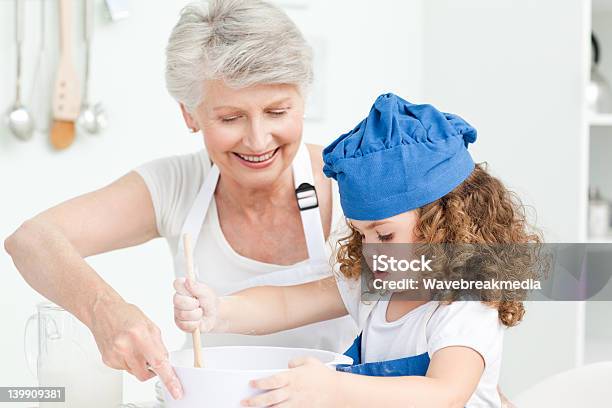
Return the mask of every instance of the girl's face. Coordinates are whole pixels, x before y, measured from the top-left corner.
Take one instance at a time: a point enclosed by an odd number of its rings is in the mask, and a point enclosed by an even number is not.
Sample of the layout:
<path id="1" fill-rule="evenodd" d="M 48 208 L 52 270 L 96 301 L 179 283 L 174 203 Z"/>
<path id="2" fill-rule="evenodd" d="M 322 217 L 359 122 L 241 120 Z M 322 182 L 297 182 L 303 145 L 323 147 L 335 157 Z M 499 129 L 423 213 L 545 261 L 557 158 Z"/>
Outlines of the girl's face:
<path id="1" fill-rule="evenodd" d="M 350 220 L 351 226 L 361 234 L 363 244 L 362 249 L 365 259 L 373 273 L 375 279 L 379 279 L 387 281 L 411 278 L 415 278 L 419 275 L 411 272 L 401 271 L 381 271 L 380 268 L 381 263 L 374 264 L 374 256 L 386 255 L 387 260 L 391 257 L 398 259 L 410 259 L 410 254 L 407 253 L 411 248 L 404 245 L 367 245 L 370 244 L 408 244 L 416 242 L 414 230 L 418 220 L 418 210 L 412 210 L 386 219 L 375 221 L 366 221 Z"/>
<path id="2" fill-rule="evenodd" d="M 415 238 L 414 229 L 418 219 L 418 210 L 411 210 L 386 219 L 375 221 L 368 221 L 350 220 L 351 225 L 361 234 L 363 244 L 384 243 L 415 243 Z"/>
<path id="3" fill-rule="evenodd" d="M 183 113 L 187 124 L 190 128 L 203 131 L 206 148 L 211 159 L 220 169 L 221 173 L 248 188 L 268 187 L 278 180 L 283 172 L 292 162 L 300 143 L 303 125 L 304 103 L 302 96 L 296 86 L 283 84 L 267 84 L 238 89 L 229 88 L 223 81 L 217 80 L 205 81 L 203 93 L 204 101 L 191 114 L 183 108 Z"/>

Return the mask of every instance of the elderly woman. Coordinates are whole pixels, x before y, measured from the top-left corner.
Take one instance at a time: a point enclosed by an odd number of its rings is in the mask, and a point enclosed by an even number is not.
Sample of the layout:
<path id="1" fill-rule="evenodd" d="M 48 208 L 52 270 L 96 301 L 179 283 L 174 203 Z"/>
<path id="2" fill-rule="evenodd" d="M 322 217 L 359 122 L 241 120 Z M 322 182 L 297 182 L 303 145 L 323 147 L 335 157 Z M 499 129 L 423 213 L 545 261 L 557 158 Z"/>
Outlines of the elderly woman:
<path id="1" fill-rule="evenodd" d="M 280 9 L 258 0 L 214 0 L 206 4 L 194 4 L 185 8 L 168 41 L 166 78 L 168 90 L 178 103 L 188 129 L 203 136 L 205 149 L 189 155 L 165 158 L 143 165 L 103 188 L 65 202 L 28 220 L 6 240 L 5 246 L 25 280 L 38 292 L 71 312 L 91 329 L 106 365 L 126 370 L 144 382 L 156 373 L 176 398 L 182 389 L 171 367 L 157 326 L 135 306 L 124 301 L 83 259 L 88 256 L 143 243 L 161 236 L 168 241 L 175 263 L 176 276 L 185 276 L 182 234 L 191 234 L 194 262 L 200 279 L 222 294 L 257 285 L 286 285 L 312 281 L 330 273 L 328 240 L 332 230 L 344 220 L 334 187 L 322 174 L 321 147 L 302 144 L 304 97 L 312 77 L 311 50 L 293 22 Z M 356 328 L 348 316 L 274 335 L 205 337 L 204 344 L 257 344 L 312 347 L 344 351 L 356 334 Z"/>

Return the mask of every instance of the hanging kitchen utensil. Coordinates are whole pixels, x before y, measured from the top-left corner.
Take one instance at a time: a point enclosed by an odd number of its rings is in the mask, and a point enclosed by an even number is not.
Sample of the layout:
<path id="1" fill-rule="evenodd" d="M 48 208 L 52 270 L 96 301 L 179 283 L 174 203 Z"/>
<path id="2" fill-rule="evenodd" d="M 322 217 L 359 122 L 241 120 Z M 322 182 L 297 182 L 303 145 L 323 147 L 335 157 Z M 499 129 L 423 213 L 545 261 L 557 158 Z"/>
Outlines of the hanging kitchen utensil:
<path id="1" fill-rule="evenodd" d="M 85 45 L 85 64 L 84 87 L 83 102 L 79 116 L 77 120 L 77 127 L 80 133 L 85 133 L 93 135 L 98 133 L 106 126 L 107 122 L 105 111 L 101 103 L 99 102 L 92 106 L 89 99 L 90 58 L 91 42 L 93 29 L 94 15 L 92 4 L 92 0 L 84 0 L 83 29 Z"/>
<path id="2" fill-rule="evenodd" d="M 26 141 L 32 138 L 34 127 L 34 121 L 32 116 L 28 109 L 22 104 L 21 99 L 22 63 L 22 48 L 24 28 L 23 9 L 24 4 L 18 0 L 15 0 L 15 30 L 16 52 L 16 88 L 15 101 L 13 105 L 6 114 L 6 122 L 12 134 L 22 141 Z"/>
<path id="3" fill-rule="evenodd" d="M 32 85 L 28 99 L 28 103 L 31 107 L 35 116 L 36 130 L 43 134 L 47 134 L 49 129 L 49 104 L 52 84 L 51 83 L 50 74 L 48 67 L 47 40 L 46 10 L 47 4 L 47 0 L 39 0 L 40 10 L 40 24 L 39 49 L 34 72 Z"/>
<path id="4" fill-rule="evenodd" d="M 53 122 L 50 139 L 52 145 L 57 149 L 64 149 L 70 146 L 74 140 L 75 134 L 75 122 L 79 113 L 81 102 L 80 89 L 73 61 L 72 44 L 72 2 L 69 0 L 59 0 L 60 16 L 60 57 L 55 86 L 53 101 Z"/>
<path id="5" fill-rule="evenodd" d="M 589 110 L 595 113 L 612 113 L 612 89 L 606 79 L 601 73 L 599 69 L 599 63 L 601 55 L 599 43 L 594 33 L 592 31 L 591 38 L 592 52 L 591 77 L 587 93 L 587 102 Z"/>

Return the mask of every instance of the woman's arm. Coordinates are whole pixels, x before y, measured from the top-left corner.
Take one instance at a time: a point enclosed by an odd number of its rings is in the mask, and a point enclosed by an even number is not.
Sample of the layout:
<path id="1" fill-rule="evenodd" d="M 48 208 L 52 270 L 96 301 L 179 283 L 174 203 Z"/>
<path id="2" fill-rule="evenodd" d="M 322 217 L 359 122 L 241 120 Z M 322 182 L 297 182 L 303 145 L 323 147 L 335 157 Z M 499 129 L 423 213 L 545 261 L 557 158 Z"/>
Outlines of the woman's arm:
<path id="1" fill-rule="evenodd" d="M 262 286 L 249 288 L 228 296 L 217 297 L 209 287 L 199 282 L 191 282 L 185 285 L 185 277 L 175 280 L 176 295 L 174 300 L 175 310 L 175 321 L 180 328 L 188 332 L 192 331 L 197 327 L 204 331 L 257 335 L 267 334 L 298 327 L 312 323 L 345 316 L 347 312 L 333 276 L 323 279 L 298 285 L 286 286 Z"/>
<path id="2" fill-rule="evenodd" d="M 162 343 L 159 329 L 136 307 L 125 302 L 83 259 L 88 256 L 142 243 L 158 236 L 152 201 L 145 183 L 138 174 L 131 172 L 108 186 L 65 202 L 42 213 L 23 223 L 4 243 L 6 251 L 11 255 L 18 270 L 29 285 L 44 296 L 70 312 L 90 328 L 100 349 L 104 362 L 111 367 L 128 371 L 143 381 L 153 376 L 146 368 L 145 363 L 149 362 L 166 385 L 180 387 L 179 383 L 167 361 L 167 351 Z"/>
<path id="3" fill-rule="evenodd" d="M 5 249 L 11 255 L 18 270 L 29 285 L 48 299 L 60 305 L 91 327 L 94 311 L 97 305 L 121 300 L 120 296 L 100 278 L 97 273 L 82 259 L 88 256 L 145 242 L 157 236 L 154 212 L 149 194 L 143 180 L 135 173 L 130 173 L 105 188 L 71 199 L 45 211 L 22 224 L 5 242 Z"/>

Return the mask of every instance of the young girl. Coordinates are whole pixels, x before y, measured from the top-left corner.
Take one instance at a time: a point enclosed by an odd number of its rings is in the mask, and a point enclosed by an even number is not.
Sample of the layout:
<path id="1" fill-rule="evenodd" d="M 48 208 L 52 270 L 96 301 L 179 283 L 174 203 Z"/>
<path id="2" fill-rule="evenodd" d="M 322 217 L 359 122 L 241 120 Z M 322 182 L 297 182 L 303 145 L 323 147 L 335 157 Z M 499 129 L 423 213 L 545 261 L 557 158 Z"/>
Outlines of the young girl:
<path id="1" fill-rule="evenodd" d="M 447 243 L 498 244 L 539 242 L 537 235 L 529 234 L 521 205 L 502 184 L 473 162 L 466 146 L 476 140 L 476 130 L 459 117 L 440 112 L 430 105 L 414 105 L 392 94 L 384 94 L 377 99 L 369 115 L 356 128 L 339 138 L 324 150 L 325 174 L 337 180 L 343 209 L 350 228 L 348 237 L 341 240 L 337 256 L 338 276 L 296 286 L 251 288 L 226 297 L 217 297 L 205 284 L 179 279 L 175 281 L 175 321 L 181 329 L 190 332 L 194 330 L 248 334 L 266 334 L 350 314 L 363 330 L 346 354 L 354 359 L 353 365 L 338 367 L 335 372 L 313 358 L 290 361 L 290 370 L 275 376 L 254 381 L 251 386 L 267 391 L 242 402 L 244 406 L 309 407 L 500 407 L 501 403 L 497 388 L 501 360 L 504 326 L 517 325 L 524 313 L 522 303 L 516 300 L 478 301 L 455 300 L 452 291 L 449 302 L 405 296 L 406 291 L 392 291 L 373 302 L 363 302 L 360 276 L 371 271 L 362 271 L 361 260 L 364 245 L 378 243 Z M 504 268 L 489 272 L 497 279 L 504 279 Z M 485 268 L 478 277 L 490 279 Z M 374 270 L 374 278 L 381 274 Z"/>

